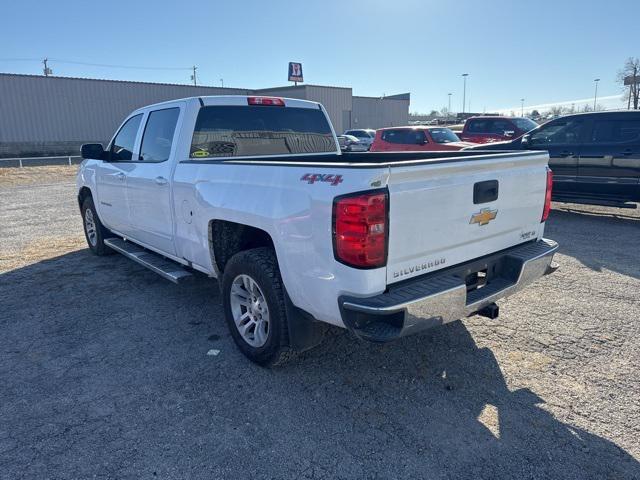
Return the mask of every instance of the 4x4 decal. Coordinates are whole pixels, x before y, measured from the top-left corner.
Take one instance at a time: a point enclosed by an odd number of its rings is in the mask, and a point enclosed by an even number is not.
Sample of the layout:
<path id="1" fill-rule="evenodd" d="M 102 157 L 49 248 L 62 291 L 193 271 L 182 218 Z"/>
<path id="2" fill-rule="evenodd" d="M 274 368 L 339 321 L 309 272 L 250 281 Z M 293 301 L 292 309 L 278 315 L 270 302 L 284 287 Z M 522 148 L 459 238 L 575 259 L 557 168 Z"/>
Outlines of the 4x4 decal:
<path id="1" fill-rule="evenodd" d="M 331 186 L 336 186 L 343 181 L 342 175 L 328 174 L 316 174 L 306 173 L 301 177 L 300 181 L 305 181 L 310 184 L 314 184 L 316 182 L 323 182 L 330 183 Z"/>

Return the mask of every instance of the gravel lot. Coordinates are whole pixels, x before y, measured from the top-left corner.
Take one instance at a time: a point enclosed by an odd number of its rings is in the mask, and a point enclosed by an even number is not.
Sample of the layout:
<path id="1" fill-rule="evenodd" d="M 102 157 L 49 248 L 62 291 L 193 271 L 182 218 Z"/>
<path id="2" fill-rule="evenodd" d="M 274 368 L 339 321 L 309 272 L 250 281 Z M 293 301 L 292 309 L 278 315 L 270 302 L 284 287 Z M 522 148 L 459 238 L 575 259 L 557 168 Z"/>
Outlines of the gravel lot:
<path id="1" fill-rule="evenodd" d="M 548 223 L 547 235 L 561 243 L 560 269 L 527 291 L 501 302 L 501 317 L 496 321 L 475 317 L 384 346 L 362 343 L 343 333 L 283 368 L 268 371 L 250 363 L 237 351 L 224 325 L 215 282 L 201 277 L 194 285 L 177 287 L 121 256 L 95 258 L 85 248 L 70 170 L 40 175 L 36 169 L 21 177 L 3 174 L 0 184 L 0 478 L 170 478 L 335 479 L 342 478 L 515 479 L 640 479 L 640 212 L 559 204 Z"/>

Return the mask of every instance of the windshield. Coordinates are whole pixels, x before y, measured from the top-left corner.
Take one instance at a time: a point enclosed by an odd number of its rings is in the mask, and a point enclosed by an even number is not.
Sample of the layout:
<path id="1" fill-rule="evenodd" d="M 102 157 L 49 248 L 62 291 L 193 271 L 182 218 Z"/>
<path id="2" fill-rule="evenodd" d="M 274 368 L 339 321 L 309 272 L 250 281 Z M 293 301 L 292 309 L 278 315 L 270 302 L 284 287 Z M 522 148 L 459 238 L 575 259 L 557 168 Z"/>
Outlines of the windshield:
<path id="1" fill-rule="evenodd" d="M 518 129 L 522 131 L 527 132 L 537 127 L 538 125 L 536 122 L 530 119 L 526 118 L 516 118 L 512 119 Z"/>
<path id="2" fill-rule="evenodd" d="M 435 128 L 429 130 L 430 135 L 435 143 L 443 143 L 460 142 L 460 138 L 451 130 L 447 128 Z"/>

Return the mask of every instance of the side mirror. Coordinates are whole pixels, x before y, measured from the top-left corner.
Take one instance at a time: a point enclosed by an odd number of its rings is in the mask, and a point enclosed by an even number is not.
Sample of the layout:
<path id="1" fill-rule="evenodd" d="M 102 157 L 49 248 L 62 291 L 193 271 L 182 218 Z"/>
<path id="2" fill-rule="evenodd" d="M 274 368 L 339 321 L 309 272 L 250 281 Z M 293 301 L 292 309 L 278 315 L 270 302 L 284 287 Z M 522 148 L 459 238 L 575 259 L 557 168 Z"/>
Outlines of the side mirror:
<path id="1" fill-rule="evenodd" d="M 83 159 L 87 159 L 106 160 L 106 153 L 104 149 L 102 144 L 98 143 L 92 143 L 88 144 L 83 144 L 81 147 L 81 156 Z"/>
<path id="2" fill-rule="evenodd" d="M 525 134 L 521 139 L 521 144 L 522 146 L 526 146 L 531 144 L 531 139 L 529 134 Z"/>

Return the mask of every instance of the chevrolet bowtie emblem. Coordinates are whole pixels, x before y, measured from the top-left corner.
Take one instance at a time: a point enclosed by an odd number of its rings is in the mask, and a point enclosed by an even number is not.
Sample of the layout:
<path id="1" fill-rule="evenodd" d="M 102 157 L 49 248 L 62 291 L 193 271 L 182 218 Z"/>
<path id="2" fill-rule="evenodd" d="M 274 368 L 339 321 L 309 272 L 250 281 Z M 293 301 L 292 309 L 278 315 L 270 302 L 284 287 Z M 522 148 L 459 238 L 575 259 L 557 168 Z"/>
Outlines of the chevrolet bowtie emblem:
<path id="1" fill-rule="evenodd" d="M 488 208 L 486 208 L 479 210 L 481 211 L 472 215 L 469 224 L 477 224 L 481 226 L 485 225 L 496 218 L 498 210 L 492 210 Z"/>

